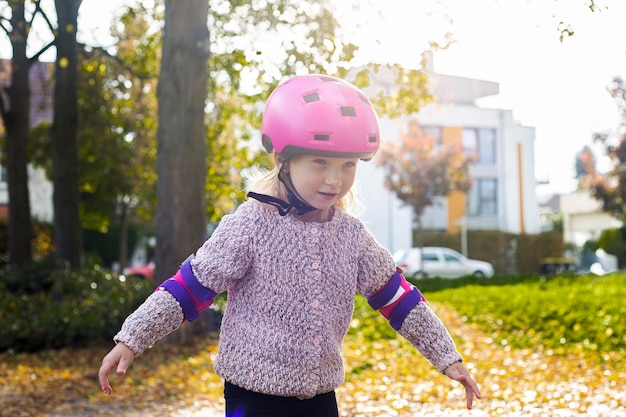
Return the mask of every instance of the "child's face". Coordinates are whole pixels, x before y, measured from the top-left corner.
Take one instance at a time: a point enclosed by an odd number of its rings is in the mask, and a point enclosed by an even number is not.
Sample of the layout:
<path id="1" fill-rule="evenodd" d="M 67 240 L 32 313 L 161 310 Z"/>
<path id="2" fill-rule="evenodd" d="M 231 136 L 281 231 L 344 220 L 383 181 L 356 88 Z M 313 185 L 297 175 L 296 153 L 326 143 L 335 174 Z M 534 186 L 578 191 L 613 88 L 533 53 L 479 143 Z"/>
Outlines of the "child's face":
<path id="1" fill-rule="evenodd" d="M 328 209 L 348 193 L 354 182 L 358 158 L 339 158 L 308 155 L 301 155 L 289 159 L 288 168 L 293 186 L 298 193 L 307 203 L 316 208 L 322 210 Z"/>

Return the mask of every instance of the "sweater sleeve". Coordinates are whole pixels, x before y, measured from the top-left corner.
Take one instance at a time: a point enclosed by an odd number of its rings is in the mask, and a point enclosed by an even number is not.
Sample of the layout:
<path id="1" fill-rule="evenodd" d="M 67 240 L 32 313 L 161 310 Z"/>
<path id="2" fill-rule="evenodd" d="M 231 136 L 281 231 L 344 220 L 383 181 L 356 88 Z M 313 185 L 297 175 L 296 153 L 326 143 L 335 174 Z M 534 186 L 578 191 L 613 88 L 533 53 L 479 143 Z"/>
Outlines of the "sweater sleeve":
<path id="1" fill-rule="evenodd" d="M 130 315 L 127 318 L 123 324 L 121 329 L 114 338 L 114 342 L 121 342 L 126 345 L 137 355 L 153 345 L 156 341 L 177 329 L 183 323 L 183 314 L 182 309 L 179 304 L 169 292 L 165 291 L 156 291 L 148 297 L 142 305 Z"/>
<path id="2" fill-rule="evenodd" d="M 244 275 L 250 262 L 249 238 L 255 219 L 252 208 L 249 204 L 240 206 L 235 214 L 225 216 L 211 238 L 206 241 L 198 250 L 195 258 L 191 261 L 193 270 L 196 277 L 202 285 L 218 293 L 224 291 L 228 286 L 229 280 L 238 278 Z M 120 331 L 113 339 L 117 342 L 122 342 L 131 348 L 136 355 L 142 352 L 163 337 L 175 330 L 182 324 L 184 316 L 179 302 L 168 291 L 156 291 L 148 297 L 144 303 L 126 319 Z"/>
<path id="3" fill-rule="evenodd" d="M 441 372 L 453 363 L 463 359 L 458 352 L 453 340 L 448 331 L 426 302 L 419 302 L 409 313 L 402 326 L 398 332 L 418 349 L 421 354 L 427 359 Z M 363 229 L 359 240 L 360 247 L 359 270 L 359 286 L 358 291 L 367 298 L 377 291 L 389 281 L 396 270 L 396 266 L 392 256 L 387 250 L 380 245 L 370 233 Z"/>
<path id="4" fill-rule="evenodd" d="M 358 286 L 357 291 L 366 298 L 370 296 L 380 289 L 390 280 L 396 269 L 396 266 L 392 256 L 387 249 L 383 247 L 367 229 L 360 223 L 356 243 L 358 246 Z"/>
<path id="5" fill-rule="evenodd" d="M 433 364 L 439 371 L 443 373 L 445 369 L 455 362 L 462 361 L 462 357 L 457 350 L 454 342 L 447 329 L 426 302 L 420 302 L 411 310 L 399 331 L 399 333 L 417 348 L 421 354 Z"/>
<path id="6" fill-rule="evenodd" d="M 232 282 L 246 276 L 250 267 L 254 261 L 252 242 L 254 236 L 257 232 L 258 223 L 262 221 L 258 214 L 254 202 L 248 202 L 239 206 L 235 213 L 223 217 L 213 235 L 198 250 L 195 257 L 191 262 L 195 274 L 202 285 L 218 293 L 225 291 Z"/>

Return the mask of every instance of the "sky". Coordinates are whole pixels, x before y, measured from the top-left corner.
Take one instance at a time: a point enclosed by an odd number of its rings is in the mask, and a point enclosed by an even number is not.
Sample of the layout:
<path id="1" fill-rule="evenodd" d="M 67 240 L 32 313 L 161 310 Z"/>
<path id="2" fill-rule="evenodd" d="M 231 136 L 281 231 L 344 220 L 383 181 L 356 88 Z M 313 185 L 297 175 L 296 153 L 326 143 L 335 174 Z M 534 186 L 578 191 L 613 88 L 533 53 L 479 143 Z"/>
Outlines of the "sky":
<path id="1" fill-rule="evenodd" d="M 434 54 L 434 68 L 436 72 L 496 82 L 500 84 L 500 95 L 480 100 L 479 105 L 512 110 L 514 119 L 522 125 L 534 127 L 536 132 L 535 146 L 536 178 L 550 183 L 538 187 L 538 194 L 565 193 L 574 190 L 573 169 L 575 155 L 586 145 L 592 145 L 592 133 L 616 129 L 620 120 L 617 107 L 605 88 L 615 75 L 626 76 L 626 32 L 623 28 L 626 11 L 626 0 L 596 0 L 597 12 L 588 9 L 589 0 L 363 0 L 359 11 L 348 7 L 351 2 L 338 2 L 338 17 L 351 40 L 362 47 L 362 61 L 389 61 L 412 67 L 420 66 L 421 53 L 432 39 L 441 43 L 448 32 L 454 41 L 448 48 Z M 125 0 L 84 0 L 80 10 L 79 27 L 81 39 L 107 45 L 110 41 L 106 34 L 117 9 Z M 559 24 L 561 20 L 574 31 L 574 36 L 559 40 Z"/>
<path id="2" fill-rule="evenodd" d="M 585 145 L 592 145 L 592 133 L 603 131 L 615 131 L 620 121 L 618 108 L 605 88 L 614 76 L 626 76 L 626 33 L 623 29 L 626 15 L 626 3 L 622 0 L 596 1 L 607 8 L 593 13 L 585 6 L 583 0 L 530 0 L 526 1 L 504 0 L 497 2 L 482 0 L 472 0 L 471 2 L 455 1 L 455 35 L 458 40 L 449 50 L 436 54 L 434 59 L 435 71 L 493 81 L 500 83 L 500 96 L 483 100 L 481 105 L 512 109 L 515 119 L 524 125 L 536 128 L 535 153 L 537 179 L 551 181 L 542 192 L 571 192 L 577 183 L 572 179 L 575 156 Z M 559 41 L 558 29 L 560 21 L 568 22 L 574 35 Z M 485 3 L 491 3 L 491 13 L 485 13 Z M 597 157 L 601 157 L 601 149 L 595 149 Z"/>
<path id="3" fill-rule="evenodd" d="M 573 178 L 575 155 L 586 145 L 593 146 L 592 133 L 603 131 L 615 131 L 620 120 L 617 106 L 606 90 L 607 85 L 616 74 L 626 77 L 626 32 L 623 28 L 626 15 L 626 0 L 596 0 L 597 12 L 591 12 L 586 0 L 454 0 L 385 0 L 386 9 L 372 20 L 352 14 L 352 19 L 359 22 L 355 39 L 363 42 L 367 57 L 395 61 L 409 67 L 420 66 L 420 52 L 426 45 L 423 34 L 439 42 L 444 39 L 443 32 L 449 31 L 454 41 L 447 49 L 434 53 L 434 72 L 497 82 L 500 88 L 500 95 L 479 100 L 479 105 L 492 108 L 510 109 L 517 123 L 535 128 L 535 173 L 538 181 L 550 183 L 538 186 L 538 196 L 572 192 L 577 186 Z M 575 34 L 560 41 L 560 22 L 564 22 Z M 389 30 L 372 30 L 381 20 Z M 596 156 L 601 160 L 602 150 L 595 145 Z M 375 3 L 383 0 L 370 0 Z"/>

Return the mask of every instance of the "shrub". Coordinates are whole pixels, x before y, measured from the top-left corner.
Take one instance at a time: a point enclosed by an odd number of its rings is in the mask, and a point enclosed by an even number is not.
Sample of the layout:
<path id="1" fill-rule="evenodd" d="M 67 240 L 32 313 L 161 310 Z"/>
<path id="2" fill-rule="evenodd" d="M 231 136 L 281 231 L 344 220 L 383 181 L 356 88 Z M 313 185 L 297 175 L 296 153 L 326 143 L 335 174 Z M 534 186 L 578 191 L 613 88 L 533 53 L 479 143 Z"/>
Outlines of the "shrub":
<path id="1" fill-rule="evenodd" d="M 0 297 L 3 301 L 0 307 L 0 320 L 3 324 L 0 328 L 0 350 L 30 351 L 67 346 L 85 345 L 97 339 L 111 338 L 119 328 L 125 317 L 133 311 L 153 290 L 153 283 L 149 281 L 118 277 L 96 265 L 91 266 L 75 271 L 69 269 L 47 270 L 47 274 L 43 274 L 46 269 L 45 265 L 39 264 L 22 274 L 28 274 L 34 271 L 41 275 L 36 279 L 23 277 L 25 281 L 42 283 L 38 286 L 16 286 L 14 281 L 19 274 L 10 274 L 4 271 L 4 277 L 13 276 L 13 281 L 0 280 Z"/>
<path id="2" fill-rule="evenodd" d="M 53 252 L 52 231 L 52 225 L 49 223 L 35 219 L 33 219 L 32 228 L 32 255 L 34 259 L 40 260 L 46 257 Z M 8 225 L 3 219 L 0 223 L 0 263 L 5 264 L 8 260 Z"/>
<path id="3" fill-rule="evenodd" d="M 608 253 L 616 256 L 618 259 L 620 267 L 624 267 L 624 262 L 626 258 L 626 228 L 622 227 L 623 228 L 607 229 L 602 231 L 598 241 L 598 247 L 603 249 Z"/>

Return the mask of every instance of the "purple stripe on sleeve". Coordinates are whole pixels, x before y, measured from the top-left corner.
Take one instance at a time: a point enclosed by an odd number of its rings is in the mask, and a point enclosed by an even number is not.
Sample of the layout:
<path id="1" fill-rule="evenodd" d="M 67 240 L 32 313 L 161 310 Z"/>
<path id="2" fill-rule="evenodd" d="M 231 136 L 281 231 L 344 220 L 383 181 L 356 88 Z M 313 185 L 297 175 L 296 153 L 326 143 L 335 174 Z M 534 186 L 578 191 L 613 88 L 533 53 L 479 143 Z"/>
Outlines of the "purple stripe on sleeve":
<path id="1" fill-rule="evenodd" d="M 197 279 L 194 274 L 189 261 L 187 261 L 180 267 L 181 274 L 185 284 L 188 289 L 199 301 L 204 302 L 215 299 L 217 295 L 215 292 L 199 283 Z"/>
<path id="2" fill-rule="evenodd" d="M 386 304 L 393 298 L 401 284 L 402 276 L 397 270 L 386 285 L 377 292 L 368 298 L 368 302 L 374 310 L 378 310 Z"/>
<path id="3" fill-rule="evenodd" d="M 163 283 L 160 288 L 162 288 L 166 290 L 172 294 L 180 304 L 184 314 L 185 319 L 190 322 L 196 319 L 199 314 L 195 306 L 194 300 L 184 287 L 178 282 L 174 279 L 169 279 Z"/>
<path id="4" fill-rule="evenodd" d="M 413 288 L 398 304 L 393 310 L 390 314 L 389 319 L 391 326 L 396 330 L 400 329 L 404 321 L 413 307 L 423 300 L 423 296 L 417 288 Z"/>

